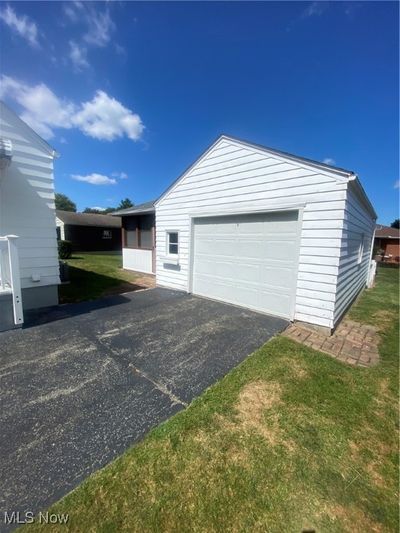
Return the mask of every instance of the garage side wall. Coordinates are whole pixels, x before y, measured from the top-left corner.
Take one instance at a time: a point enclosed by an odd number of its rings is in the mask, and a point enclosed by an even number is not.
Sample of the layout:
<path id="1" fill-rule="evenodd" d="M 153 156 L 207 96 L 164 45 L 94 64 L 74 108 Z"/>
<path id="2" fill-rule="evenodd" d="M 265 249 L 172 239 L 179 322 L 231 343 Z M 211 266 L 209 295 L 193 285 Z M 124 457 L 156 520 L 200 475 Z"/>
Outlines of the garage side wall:
<path id="1" fill-rule="evenodd" d="M 158 285 L 189 291 L 190 248 L 191 244 L 191 217 L 203 214 L 212 215 L 276 210 L 286 208 L 300 208 L 302 212 L 301 238 L 295 310 L 295 319 L 333 328 L 334 311 L 347 183 L 313 168 L 301 165 L 294 161 L 270 155 L 264 151 L 239 142 L 222 139 L 212 147 L 167 193 L 156 205 L 156 239 L 157 243 L 156 276 Z M 168 231 L 179 231 L 179 265 L 166 263 L 166 236 Z"/>
<path id="2" fill-rule="evenodd" d="M 345 208 L 344 223 L 342 244 L 339 264 L 337 294 L 335 303 L 334 322 L 336 324 L 353 300 L 366 285 L 368 273 L 375 226 L 375 221 L 357 194 L 354 184 L 350 181 Z"/>

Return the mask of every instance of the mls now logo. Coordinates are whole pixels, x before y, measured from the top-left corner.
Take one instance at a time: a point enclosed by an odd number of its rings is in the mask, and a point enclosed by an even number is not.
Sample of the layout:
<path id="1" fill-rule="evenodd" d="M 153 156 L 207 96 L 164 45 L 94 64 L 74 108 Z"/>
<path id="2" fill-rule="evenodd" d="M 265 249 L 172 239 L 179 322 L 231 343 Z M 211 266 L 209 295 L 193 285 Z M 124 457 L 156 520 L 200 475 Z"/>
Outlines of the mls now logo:
<path id="1" fill-rule="evenodd" d="M 36 519 L 36 521 L 41 524 L 66 524 L 69 519 L 69 515 L 63 513 L 59 514 L 46 512 L 44 513 L 41 512 L 35 517 L 34 513 L 29 511 L 23 513 L 18 511 L 14 511 L 12 512 L 4 512 L 4 524 L 8 525 L 15 524 L 27 524 L 34 523 Z"/>

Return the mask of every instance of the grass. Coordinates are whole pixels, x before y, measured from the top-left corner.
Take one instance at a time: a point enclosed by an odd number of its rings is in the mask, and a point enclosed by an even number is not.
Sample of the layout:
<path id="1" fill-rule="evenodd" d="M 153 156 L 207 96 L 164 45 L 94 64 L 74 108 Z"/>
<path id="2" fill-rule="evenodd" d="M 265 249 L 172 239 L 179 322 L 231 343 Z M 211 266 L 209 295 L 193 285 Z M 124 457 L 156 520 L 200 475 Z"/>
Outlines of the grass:
<path id="1" fill-rule="evenodd" d="M 109 532 L 131 531 L 180 532 L 244 531 L 299 532 L 305 529 L 327 532 L 398 531 L 397 495 L 398 479 L 397 451 L 398 349 L 398 272 L 389 269 L 379 271 L 376 289 L 366 291 L 351 310 L 351 318 L 376 325 L 381 328 L 380 365 L 367 369 L 351 367 L 283 337 L 278 337 L 266 344 L 191 404 L 188 408 L 154 430 L 139 444 L 102 470 L 94 474 L 78 488 L 51 508 L 51 512 L 70 513 L 69 523 L 62 530 Z M 46 525 L 46 531 L 57 531 L 57 526 Z M 42 526 L 35 523 L 31 528 L 38 531 Z"/>
<path id="2" fill-rule="evenodd" d="M 95 299 L 106 295 L 135 289 L 135 283 L 141 277 L 137 274 L 122 269 L 122 257 L 120 254 L 106 253 L 77 253 L 67 260 L 69 266 L 70 283 L 59 286 L 59 295 L 60 303 L 69 303 Z"/>

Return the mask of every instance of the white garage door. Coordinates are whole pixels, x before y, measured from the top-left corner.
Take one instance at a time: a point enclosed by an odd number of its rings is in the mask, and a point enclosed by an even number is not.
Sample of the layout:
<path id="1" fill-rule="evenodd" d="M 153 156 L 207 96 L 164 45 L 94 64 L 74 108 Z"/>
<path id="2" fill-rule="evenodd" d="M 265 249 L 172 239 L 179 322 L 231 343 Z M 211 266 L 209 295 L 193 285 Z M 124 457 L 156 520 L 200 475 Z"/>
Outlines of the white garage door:
<path id="1" fill-rule="evenodd" d="M 299 227 L 297 211 L 287 211 L 279 213 L 227 216 L 195 219 L 194 234 L 193 293 L 215 299 L 224 301 L 286 318 L 293 318 L 299 248 Z"/>

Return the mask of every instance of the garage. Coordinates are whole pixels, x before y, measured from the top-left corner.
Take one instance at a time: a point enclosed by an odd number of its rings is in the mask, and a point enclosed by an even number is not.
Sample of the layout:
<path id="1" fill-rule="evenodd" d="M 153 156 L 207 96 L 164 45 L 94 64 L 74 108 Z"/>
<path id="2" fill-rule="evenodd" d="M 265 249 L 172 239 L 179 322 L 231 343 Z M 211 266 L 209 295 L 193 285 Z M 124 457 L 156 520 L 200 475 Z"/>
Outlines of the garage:
<path id="1" fill-rule="evenodd" d="M 293 319 L 299 249 L 298 211 L 285 211 L 285 212 L 208 217 L 194 219 L 194 237 L 192 290 L 194 294 L 238 305 L 285 318 Z"/>
<path id="2" fill-rule="evenodd" d="M 366 285 L 369 271 L 376 214 L 355 172 L 222 134 L 166 190 L 155 203 L 156 219 L 156 281 L 158 285 L 241 306 L 286 319 L 304 322 L 326 328 L 327 334 L 336 326 L 350 304 Z"/>

